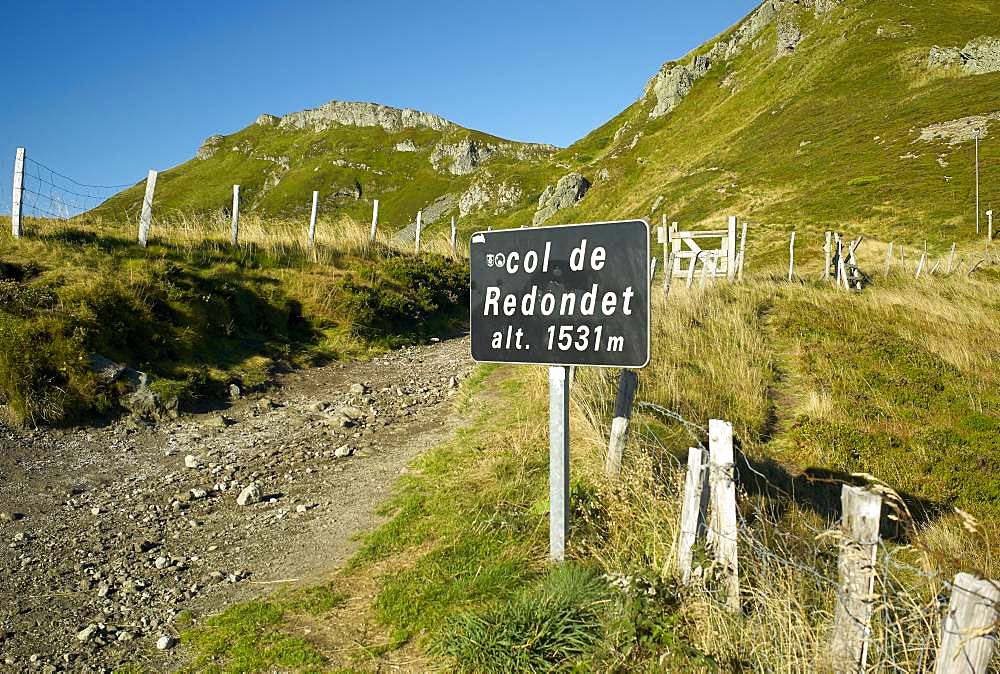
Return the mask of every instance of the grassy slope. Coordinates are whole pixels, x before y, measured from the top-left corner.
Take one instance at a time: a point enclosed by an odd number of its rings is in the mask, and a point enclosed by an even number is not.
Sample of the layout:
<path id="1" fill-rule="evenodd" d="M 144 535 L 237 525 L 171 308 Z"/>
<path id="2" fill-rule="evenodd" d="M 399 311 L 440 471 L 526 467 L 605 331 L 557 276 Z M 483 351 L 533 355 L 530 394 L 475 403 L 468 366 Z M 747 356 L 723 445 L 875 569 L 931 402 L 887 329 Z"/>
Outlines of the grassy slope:
<path id="1" fill-rule="evenodd" d="M 157 214 L 220 212 L 231 205 L 232 184 L 240 184 L 243 209 L 267 216 L 308 218 L 312 190 L 320 191 L 319 212 L 332 216 L 349 216 L 363 222 L 370 219 L 373 198 L 380 200 L 380 220 L 389 230 L 396 231 L 415 219 L 416 213 L 444 194 L 461 195 L 475 179 L 509 174 L 517 159 L 495 155 L 471 175 L 458 176 L 433 168 L 430 158 L 435 145 L 471 139 L 482 144 L 510 142 L 457 126 L 441 131 L 420 127 L 390 133 L 378 127 L 333 126 L 325 131 L 252 125 L 224 138 L 214 156 L 204 160 L 193 159 L 158 175 L 155 202 Z M 144 182 L 111 198 L 93 213 L 111 220 L 136 219 L 143 198 Z M 286 157 L 290 166 L 276 185 L 268 185 L 268 176 L 277 165 L 260 157 Z M 525 184 L 524 206 L 545 187 L 526 175 L 518 175 Z M 351 189 L 360 184 L 362 197 L 336 196 L 337 189 Z M 395 151 L 395 144 L 410 141 L 419 148 L 416 152 Z M 341 160 L 357 167 L 336 165 Z M 457 206 L 448 215 L 458 216 Z M 447 216 L 436 227 L 444 228 Z M 548 151 L 534 150 L 541 157 Z"/>
<path id="2" fill-rule="evenodd" d="M 130 230 L 78 219 L 68 224 L 30 220 L 27 236 L 19 241 L 0 240 L 0 392 L 6 419 L 18 422 L 64 422 L 115 409 L 115 392 L 100 385 L 88 368 L 90 354 L 98 353 L 153 375 L 153 388 L 166 400 L 179 395 L 182 406 L 227 395 L 227 383 L 237 383 L 247 390 L 260 389 L 277 361 L 306 363 L 331 358 L 350 357 L 449 329 L 451 322 L 464 319 L 460 312 L 467 270 L 462 262 L 430 253 L 415 258 L 380 244 L 367 246 L 367 234 L 349 220 L 322 223 L 314 257 L 297 238 L 298 232 L 270 221 L 267 235 L 247 227 L 242 244 L 234 248 L 219 237 L 223 230 L 155 230 L 149 248 L 138 247 Z"/>

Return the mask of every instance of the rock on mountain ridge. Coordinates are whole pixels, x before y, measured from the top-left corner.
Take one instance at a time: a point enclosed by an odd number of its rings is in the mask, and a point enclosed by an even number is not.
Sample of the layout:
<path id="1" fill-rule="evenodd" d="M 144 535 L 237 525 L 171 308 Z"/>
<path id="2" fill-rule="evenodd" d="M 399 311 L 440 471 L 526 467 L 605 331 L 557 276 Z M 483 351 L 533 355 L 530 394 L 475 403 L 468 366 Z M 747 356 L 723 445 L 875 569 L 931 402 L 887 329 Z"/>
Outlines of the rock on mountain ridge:
<path id="1" fill-rule="evenodd" d="M 397 132 L 406 128 L 424 127 L 439 131 L 447 130 L 456 126 L 451 122 L 437 115 L 408 108 L 397 108 L 369 102 L 352 102 L 333 100 L 319 107 L 291 113 L 277 119 L 277 127 L 282 128 L 309 129 L 323 132 L 333 124 L 364 127 L 380 127 L 388 132 Z M 272 115 L 261 115 L 255 123 L 274 124 Z"/>

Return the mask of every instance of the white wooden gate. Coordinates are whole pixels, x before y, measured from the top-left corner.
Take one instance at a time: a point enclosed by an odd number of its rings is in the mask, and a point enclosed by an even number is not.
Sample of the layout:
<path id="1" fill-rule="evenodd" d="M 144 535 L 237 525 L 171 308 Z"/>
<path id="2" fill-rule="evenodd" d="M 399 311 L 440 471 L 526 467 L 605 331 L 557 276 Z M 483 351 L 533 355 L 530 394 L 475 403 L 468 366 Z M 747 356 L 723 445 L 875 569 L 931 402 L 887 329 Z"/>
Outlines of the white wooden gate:
<path id="1" fill-rule="evenodd" d="M 729 216 L 727 229 L 716 230 L 680 231 L 675 222 L 669 227 L 668 238 L 673 260 L 673 274 L 691 279 L 698 273 L 702 277 L 734 279 L 739 268 L 737 253 L 736 228 L 737 220 L 736 216 Z M 716 241 L 719 246 L 712 246 Z"/>

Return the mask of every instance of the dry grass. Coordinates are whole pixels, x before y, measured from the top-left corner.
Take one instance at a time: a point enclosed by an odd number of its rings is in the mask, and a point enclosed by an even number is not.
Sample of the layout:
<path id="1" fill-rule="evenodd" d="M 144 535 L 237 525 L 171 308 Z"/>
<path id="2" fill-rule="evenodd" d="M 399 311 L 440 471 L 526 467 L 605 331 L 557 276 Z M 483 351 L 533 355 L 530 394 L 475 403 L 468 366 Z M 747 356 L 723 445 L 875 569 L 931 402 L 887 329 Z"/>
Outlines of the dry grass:
<path id="1" fill-rule="evenodd" d="M 710 417 L 731 420 L 739 446 L 755 463 L 769 459 L 791 481 L 806 467 L 823 466 L 824 455 L 793 430 L 800 424 L 850 424 L 862 430 L 858 443 L 885 431 L 913 441 L 893 456 L 869 456 L 861 444 L 857 448 L 867 460 L 847 468 L 908 489 L 928 478 L 914 455 L 929 453 L 923 433 L 947 432 L 963 413 L 996 415 L 1000 373 L 1000 304 L 995 276 L 967 275 L 970 263 L 959 273 L 915 281 L 896 272 L 859 295 L 842 292 L 821 284 L 790 285 L 763 275 L 740 285 L 721 284 L 701 290 L 674 289 L 668 301 L 655 307 L 652 364 L 642 372 L 638 401 L 652 401 L 677 413 L 692 425 L 639 411 L 634 418 L 623 474 L 617 481 L 603 477 L 603 462 L 616 381 L 613 371 L 578 371 L 574 396 L 574 471 L 597 484 L 603 513 L 602 535 L 580 541 L 579 556 L 597 559 L 605 569 L 629 573 L 653 572 L 673 576 L 686 446 L 706 441 L 700 430 Z M 696 551 L 696 582 L 682 593 L 682 637 L 696 648 L 713 656 L 722 668 L 767 672 L 831 671 L 828 656 L 837 578 L 836 513 L 819 510 L 802 494 L 787 498 L 785 481 L 761 491 L 757 478 L 740 484 L 740 546 L 742 614 L 731 615 L 715 588 L 709 550 Z M 904 509 L 899 514 L 908 531 L 905 544 L 887 541 L 880 547 L 875 613 L 868 671 L 923 671 L 934 661 L 940 613 L 936 599 L 955 572 L 965 570 L 998 577 L 997 519 L 974 485 L 977 466 L 966 464 L 949 499 L 982 514 L 983 523 L 945 505 L 941 514 L 915 523 Z M 841 358 L 815 357 L 845 339 L 876 332 L 879 325 L 891 334 L 886 346 L 845 345 Z M 913 375 L 914 398 L 865 373 L 881 369 Z M 932 406 L 948 399 L 949 409 L 917 409 L 926 400 Z M 844 386 L 856 373 L 863 396 Z M 660 666 L 685 667 L 665 653 Z M 958 448 L 968 439 L 956 434 L 951 440 Z M 995 448 L 975 448 L 994 460 Z M 893 339 L 913 347 L 895 349 Z M 830 323 L 815 322 L 816 315 L 825 315 Z M 944 386 L 945 398 L 933 397 Z M 743 463 L 743 478 L 752 478 Z"/>

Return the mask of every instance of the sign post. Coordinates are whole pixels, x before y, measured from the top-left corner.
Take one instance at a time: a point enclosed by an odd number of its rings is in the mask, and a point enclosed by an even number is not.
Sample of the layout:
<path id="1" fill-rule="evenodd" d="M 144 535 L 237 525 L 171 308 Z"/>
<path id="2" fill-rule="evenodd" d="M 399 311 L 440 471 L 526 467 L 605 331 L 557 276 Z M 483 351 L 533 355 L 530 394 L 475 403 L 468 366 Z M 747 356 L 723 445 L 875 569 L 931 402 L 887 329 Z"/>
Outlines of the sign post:
<path id="1" fill-rule="evenodd" d="M 650 354 L 649 225 L 643 220 L 476 232 L 470 240 L 470 318 L 472 359 L 481 362 L 549 365 L 550 497 L 550 560 L 564 560 L 569 507 L 569 426 L 570 366 L 643 368 Z"/>

